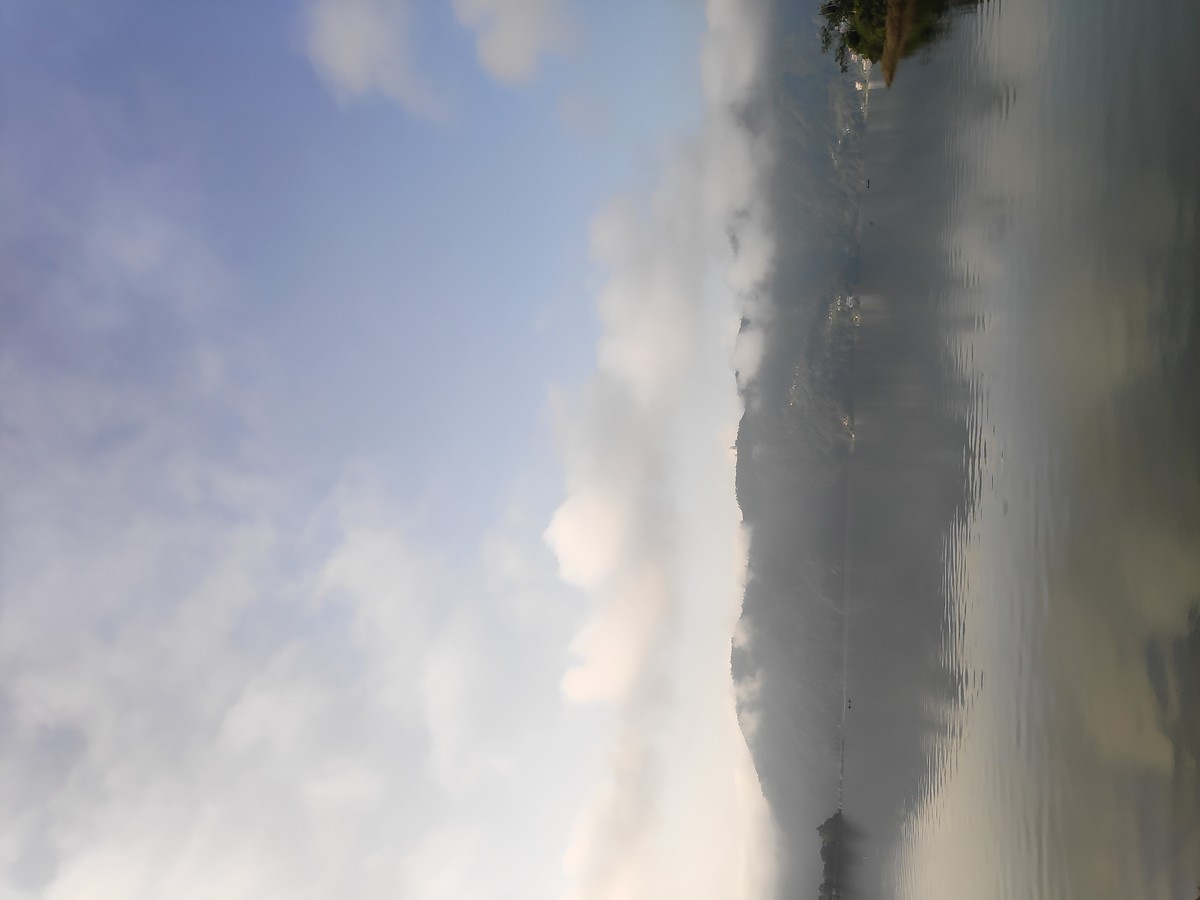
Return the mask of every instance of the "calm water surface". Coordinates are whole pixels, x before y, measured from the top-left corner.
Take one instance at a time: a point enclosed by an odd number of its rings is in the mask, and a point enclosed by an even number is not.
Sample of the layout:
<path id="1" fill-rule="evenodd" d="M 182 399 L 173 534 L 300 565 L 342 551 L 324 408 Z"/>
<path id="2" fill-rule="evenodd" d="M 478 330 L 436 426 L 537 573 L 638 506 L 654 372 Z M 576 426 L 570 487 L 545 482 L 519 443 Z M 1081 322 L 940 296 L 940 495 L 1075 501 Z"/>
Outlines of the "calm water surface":
<path id="1" fill-rule="evenodd" d="M 962 18 L 930 59 L 906 61 L 891 91 L 871 90 L 864 159 L 871 185 L 862 205 L 861 324 L 856 352 L 855 449 L 850 467 L 847 584 L 849 674 L 845 787 L 847 817 L 861 829 L 859 893 L 918 898 L 1194 898 L 1200 879 L 1200 211 L 1200 105 L 1194 47 L 1200 32 L 1200 3 L 1099 0 L 1003 0 Z"/>

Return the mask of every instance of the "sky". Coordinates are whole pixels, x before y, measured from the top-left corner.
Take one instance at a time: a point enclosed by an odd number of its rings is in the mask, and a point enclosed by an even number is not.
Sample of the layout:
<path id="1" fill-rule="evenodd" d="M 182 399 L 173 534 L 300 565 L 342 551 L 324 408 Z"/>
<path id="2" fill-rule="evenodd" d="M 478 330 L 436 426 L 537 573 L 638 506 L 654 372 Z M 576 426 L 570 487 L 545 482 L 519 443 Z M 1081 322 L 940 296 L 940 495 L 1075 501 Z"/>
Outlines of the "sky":
<path id="1" fill-rule="evenodd" d="M 293 0 L 247 4 L 16 2 L 0 13 L 0 768 L 0 898 L 567 898 L 571 900 L 769 897 L 775 851 L 771 819 L 736 718 L 729 654 L 741 602 L 748 541 L 734 495 L 732 442 L 761 341 L 737 330 L 767 274 L 773 250 L 759 189 L 768 154 L 737 114 L 757 84 L 765 15 L 737 0 L 587 3 L 564 0 Z"/>

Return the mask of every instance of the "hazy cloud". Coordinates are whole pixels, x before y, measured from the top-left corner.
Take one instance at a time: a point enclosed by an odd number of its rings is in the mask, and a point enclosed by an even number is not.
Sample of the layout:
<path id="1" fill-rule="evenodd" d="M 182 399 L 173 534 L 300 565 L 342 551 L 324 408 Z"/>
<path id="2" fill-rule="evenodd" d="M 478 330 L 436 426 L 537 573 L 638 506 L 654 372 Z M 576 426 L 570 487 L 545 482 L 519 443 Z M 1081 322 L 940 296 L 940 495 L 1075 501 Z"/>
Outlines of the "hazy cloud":
<path id="1" fill-rule="evenodd" d="M 750 328 L 740 333 L 736 339 L 733 362 L 739 381 L 743 385 L 754 379 L 762 360 L 764 352 L 764 332 L 758 328 Z"/>
<path id="2" fill-rule="evenodd" d="M 744 588 L 746 543 L 734 494 L 733 460 L 728 447 L 741 411 L 733 369 L 742 366 L 748 379 L 762 350 L 737 328 L 769 266 L 773 250 L 758 193 L 764 163 L 762 146 L 742 127 L 736 106 L 753 86 L 763 25 L 753 6 L 713 1 L 702 55 L 708 109 L 700 133 L 679 143 L 650 198 L 617 200 L 598 216 L 592 230 L 592 254 L 609 275 L 596 300 L 602 327 L 594 376 L 573 404 L 557 400 L 567 495 L 545 531 L 564 579 L 587 591 L 594 611 L 573 645 L 579 661 L 563 678 L 563 692 L 571 701 L 608 703 L 618 714 L 605 773 L 579 817 L 565 862 L 571 881 L 568 897 L 584 900 L 654 897 L 748 898 L 770 895 L 774 850 L 771 820 L 737 718 L 729 655 Z M 741 686 L 742 699 L 753 700 L 755 687 Z"/>
<path id="3" fill-rule="evenodd" d="M 9 897 L 103 900 L 416 897 L 751 898 L 768 896 L 773 849 L 769 816 L 736 716 L 729 655 L 746 573 L 729 446 L 741 410 L 733 378 L 739 321 L 772 256 L 757 193 L 762 151 L 731 109 L 753 82 L 754 8 L 713 2 L 703 60 L 710 108 L 702 129 L 680 145 L 652 197 L 614 202 L 594 223 L 593 256 L 611 275 L 597 299 L 603 329 L 594 377 L 578 398 L 558 405 L 566 494 L 541 540 L 527 512 L 511 512 L 460 559 L 439 557 L 363 473 L 352 470 L 331 494 L 311 495 L 263 454 L 258 350 L 222 325 L 221 307 L 238 299 L 219 261 L 169 201 L 180 189 L 163 160 L 125 164 L 110 152 L 114 133 L 138 133 L 138 122 L 100 121 L 92 97 L 52 97 L 38 107 L 74 122 L 56 130 L 25 122 L 7 151 L 0 203 L 28 214 L 5 217 L 0 332 L 0 529 L 5 543 L 0 585 L 0 889 Z M 346 96 L 378 91 L 422 114 L 438 114 L 438 102 L 414 73 L 410 6 L 373 0 L 319 0 L 309 7 L 309 51 L 320 74 Z M 561 38 L 559 8 L 545 4 L 459 4 L 454 11 L 480 35 L 482 58 L 497 77 L 520 78 Z M 591 610 L 582 625 L 567 591 L 585 593 Z M 590 750 L 599 731 L 609 737 L 601 760 Z"/>
<path id="4" fill-rule="evenodd" d="M 556 682 L 573 622 L 538 534 L 517 515 L 498 522 L 475 553 L 450 561 L 428 550 L 365 474 L 353 471 L 331 495 L 307 495 L 286 472 L 263 463 L 255 349 L 222 325 L 221 309 L 236 298 L 219 262 L 167 200 L 181 191 L 163 160 L 134 166 L 111 155 L 109 124 L 92 119 L 93 104 L 67 90 L 39 107 L 56 122 L 23 121 L 0 202 L 26 215 L 6 217 L 0 259 L 9 275 L 0 291 L 0 531 L 5 545 L 0 590 L 0 895 L 17 900 L 332 898 L 554 896 L 563 877 L 552 866 L 590 761 L 588 716 L 565 728 Z M 36 152 L 49 133 L 56 137 L 57 156 Z"/>
<path id="5" fill-rule="evenodd" d="M 488 582 L 540 592 L 549 581 L 493 573 L 483 557 L 452 568 L 421 548 L 393 515 L 353 482 L 293 521 L 297 500 L 277 477 L 256 476 L 243 462 L 201 452 L 181 436 L 201 414 L 206 377 L 186 364 L 151 392 L 131 398 L 92 369 L 77 381 L 39 373 L 9 344 L 0 358 L 6 452 L 0 464 L 5 550 L 0 618 L 0 818 L 0 894 L 16 898 L 314 898 L 429 897 L 549 895 L 557 878 L 544 847 L 562 848 L 544 818 L 546 792 L 572 796 L 580 750 L 552 734 L 560 706 L 553 684 L 565 635 L 560 627 L 514 616 Z M 502 528 L 505 543 L 537 549 L 528 538 Z M 539 605 L 563 601 L 543 594 Z"/>

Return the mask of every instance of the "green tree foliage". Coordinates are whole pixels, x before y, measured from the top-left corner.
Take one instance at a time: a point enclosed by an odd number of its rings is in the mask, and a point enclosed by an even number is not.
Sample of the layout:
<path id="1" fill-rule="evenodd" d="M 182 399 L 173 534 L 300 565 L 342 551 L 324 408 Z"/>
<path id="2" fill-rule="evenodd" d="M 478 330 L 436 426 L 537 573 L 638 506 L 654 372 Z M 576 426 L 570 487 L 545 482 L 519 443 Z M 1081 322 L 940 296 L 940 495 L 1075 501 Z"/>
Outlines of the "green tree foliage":
<path id="1" fill-rule="evenodd" d="M 820 32 L 821 46 L 824 51 L 833 50 L 835 59 L 843 72 L 847 71 L 853 56 L 876 63 L 883 60 L 890 40 L 899 43 L 892 54 L 895 59 L 907 57 L 941 37 L 946 29 L 950 12 L 956 8 L 975 5 L 979 0 L 826 0 L 820 10 L 823 21 Z"/>
<path id="2" fill-rule="evenodd" d="M 847 72 L 852 54 L 875 63 L 879 61 L 883 52 L 886 35 L 886 19 L 888 0 L 828 0 L 821 6 L 821 14 L 824 19 L 820 33 L 822 50 L 827 52 L 833 47 L 836 60 L 842 72 Z"/>

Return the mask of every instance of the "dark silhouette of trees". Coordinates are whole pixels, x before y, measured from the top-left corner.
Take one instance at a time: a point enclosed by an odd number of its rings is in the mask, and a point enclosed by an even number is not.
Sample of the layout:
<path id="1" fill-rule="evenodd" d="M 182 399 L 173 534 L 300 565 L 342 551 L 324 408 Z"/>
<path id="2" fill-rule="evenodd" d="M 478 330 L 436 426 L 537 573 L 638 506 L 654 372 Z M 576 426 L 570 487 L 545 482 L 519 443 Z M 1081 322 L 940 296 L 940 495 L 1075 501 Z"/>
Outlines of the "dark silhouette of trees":
<path id="1" fill-rule="evenodd" d="M 833 900 L 844 897 L 846 893 L 849 858 L 849 836 L 843 814 L 840 809 L 817 828 L 822 843 L 820 853 L 823 866 L 823 875 L 817 900 Z"/>

